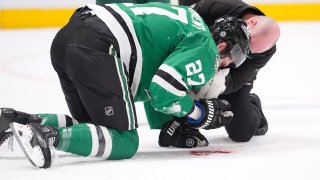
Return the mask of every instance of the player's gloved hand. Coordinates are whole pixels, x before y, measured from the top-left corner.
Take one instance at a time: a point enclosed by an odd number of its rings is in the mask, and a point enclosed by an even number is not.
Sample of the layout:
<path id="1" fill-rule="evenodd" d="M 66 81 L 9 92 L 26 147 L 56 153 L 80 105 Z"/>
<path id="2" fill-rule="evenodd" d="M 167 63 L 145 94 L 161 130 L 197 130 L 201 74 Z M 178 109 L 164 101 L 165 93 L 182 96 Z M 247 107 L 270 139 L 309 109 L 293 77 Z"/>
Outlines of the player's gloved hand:
<path id="1" fill-rule="evenodd" d="M 182 148 L 188 148 L 201 147 L 208 146 L 208 142 L 206 138 L 200 133 L 198 129 L 194 129 L 189 127 L 185 125 L 186 119 L 186 117 L 178 118 L 178 117 L 169 121 L 162 129 L 159 136 L 159 140 L 158 142 L 160 146 L 165 147 L 172 146 Z"/>
<path id="2" fill-rule="evenodd" d="M 215 99 L 217 98 L 214 98 L 210 99 L 200 99 L 200 101 L 195 101 L 195 105 L 194 112 L 196 109 L 197 113 L 196 118 L 194 118 L 193 112 L 187 116 L 187 124 L 193 128 L 211 129 L 215 129 L 229 124 L 233 117 L 233 113 L 227 110 L 231 108 L 231 107 L 230 103 L 225 100 Z"/>

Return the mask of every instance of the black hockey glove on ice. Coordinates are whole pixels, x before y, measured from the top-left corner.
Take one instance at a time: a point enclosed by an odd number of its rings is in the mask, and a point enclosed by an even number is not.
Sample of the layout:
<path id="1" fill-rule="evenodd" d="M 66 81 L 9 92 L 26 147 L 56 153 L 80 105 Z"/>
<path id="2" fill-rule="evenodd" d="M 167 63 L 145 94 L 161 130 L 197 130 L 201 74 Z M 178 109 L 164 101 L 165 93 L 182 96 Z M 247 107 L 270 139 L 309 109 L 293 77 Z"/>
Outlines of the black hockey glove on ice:
<path id="1" fill-rule="evenodd" d="M 209 129 L 214 129 L 219 128 L 223 126 L 225 126 L 229 124 L 233 117 L 233 113 L 230 111 L 226 111 L 231 108 L 231 105 L 226 100 L 222 100 L 214 98 L 211 99 L 200 99 L 200 101 L 195 101 L 195 106 L 199 108 L 202 114 L 200 118 L 196 120 L 188 116 L 187 120 L 187 124 L 193 128 L 200 128 L 208 130 Z"/>
<path id="2" fill-rule="evenodd" d="M 189 128 L 186 124 L 185 126 L 186 121 L 186 117 L 180 118 L 176 117 L 168 122 L 161 131 L 159 136 L 159 140 L 158 142 L 160 146 L 165 147 L 172 146 L 180 148 L 188 148 L 201 147 L 208 146 L 208 142 L 206 138 L 200 133 L 198 129 Z"/>

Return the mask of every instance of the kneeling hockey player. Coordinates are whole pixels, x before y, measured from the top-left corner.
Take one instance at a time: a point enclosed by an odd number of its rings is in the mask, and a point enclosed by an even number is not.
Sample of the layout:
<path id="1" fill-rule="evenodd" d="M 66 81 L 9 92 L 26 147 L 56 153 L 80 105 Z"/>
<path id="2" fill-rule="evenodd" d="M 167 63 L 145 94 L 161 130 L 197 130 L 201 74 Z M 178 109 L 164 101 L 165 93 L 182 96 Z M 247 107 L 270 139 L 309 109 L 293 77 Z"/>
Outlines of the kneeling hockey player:
<path id="1" fill-rule="evenodd" d="M 53 66 L 58 75 L 72 118 L 66 115 L 44 114 L 33 115 L 6 108 L 1 109 L 0 124 L 0 133 L 1 143 L 13 133 L 29 161 L 34 165 L 41 168 L 51 167 L 52 153 L 54 149 L 84 156 L 91 156 L 106 159 L 123 159 L 130 158 L 136 153 L 139 143 L 137 131 L 137 123 L 134 101 L 150 101 L 155 110 L 187 120 L 183 124 L 184 128 L 190 132 L 186 137 L 181 136 L 175 140 L 182 146 L 191 146 L 185 140 L 191 137 L 194 141 L 191 147 L 205 146 L 209 143 L 199 132 L 198 128 L 213 129 L 228 124 L 232 118 L 232 113 L 227 110 L 230 106 L 227 101 L 216 99 L 205 99 L 195 100 L 189 95 L 191 91 L 198 91 L 203 87 L 214 77 L 218 70 L 219 62 L 221 67 L 238 66 L 244 61 L 249 49 L 250 35 L 244 21 L 231 17 L 225 17 L 218 19 L 214 25 L 209 29 L 198 14 L 191 8 L 160 3 L 149 3 L 140 5 L 128 4 L 107 4 L 102 6 L 90 4 L 75 11 L 67 25 L 60 30 L 53 41 L 51 49 L 51 58 Z M 9 122 L 12 132 L 8 131 Z"/>

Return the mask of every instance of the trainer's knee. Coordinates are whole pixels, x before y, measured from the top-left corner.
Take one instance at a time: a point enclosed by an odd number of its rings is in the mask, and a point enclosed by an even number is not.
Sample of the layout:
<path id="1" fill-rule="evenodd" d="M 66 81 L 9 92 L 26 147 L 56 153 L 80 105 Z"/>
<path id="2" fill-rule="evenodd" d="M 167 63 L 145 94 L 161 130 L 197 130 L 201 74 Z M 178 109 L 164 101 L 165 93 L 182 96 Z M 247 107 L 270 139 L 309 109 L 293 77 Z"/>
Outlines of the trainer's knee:
<path id="1" fill-rule="evenodd" d="M 233 123 L 230 123 L 226 128 L 226 130 L 228 134 L 230 139 L 236 142 L 246 142 L 250 141 L 253 136 L 255 131 L 257 127 L 256 122 L 254 118 L 248 118 L 244 120 L 242 119 L 235 119 L 238 120 Z"/>
<path id="2" fill-rule="evenodd" d="M 230 133 L 229 131 L 229 138 L 234 141 L 237 142 L 246 142 L 250 141 L 253 136 L 253 133 L 249 132 L 232 132 Z"/>

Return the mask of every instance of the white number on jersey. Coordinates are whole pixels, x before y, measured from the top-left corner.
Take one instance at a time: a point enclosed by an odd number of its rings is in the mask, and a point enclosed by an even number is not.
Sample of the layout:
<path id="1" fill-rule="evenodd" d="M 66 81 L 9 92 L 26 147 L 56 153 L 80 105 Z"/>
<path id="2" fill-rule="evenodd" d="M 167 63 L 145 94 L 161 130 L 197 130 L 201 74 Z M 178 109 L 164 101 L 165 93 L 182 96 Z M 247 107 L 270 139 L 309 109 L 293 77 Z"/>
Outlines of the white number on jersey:
<path id="1" fill-rule="evenodd" d="M 186 10 L 182 8 L 176 7 L 170 7 L 173 9 L 177 10 L 177 14 L 168 10 L 160 8 L 161 7 L 136 7 L 131 9 L 135 15 L 150 14 L 154 14 L 166 16 L 172 19 L 174 19 L 186 24 L 188 23 L 187 17 L 186 14 Z"/>
<path id="2" fill-rule="evenodd" d="M 205 80 L 204 74 L 202 72 L 202 65 L 200 60 L 198 60 L 194 63 L 195 62 L 186 65 L 185 67 L 186 69 L 188 78 L 187 79 L 187 83 L 191 86 L 195 85 L 199 85 L 204 84 Z M 197 74 L 199 79 L 200 79 L 200 81 L 196 81 L 191 79 L 192 78 L 188 77 L 193 75 Z"/>

